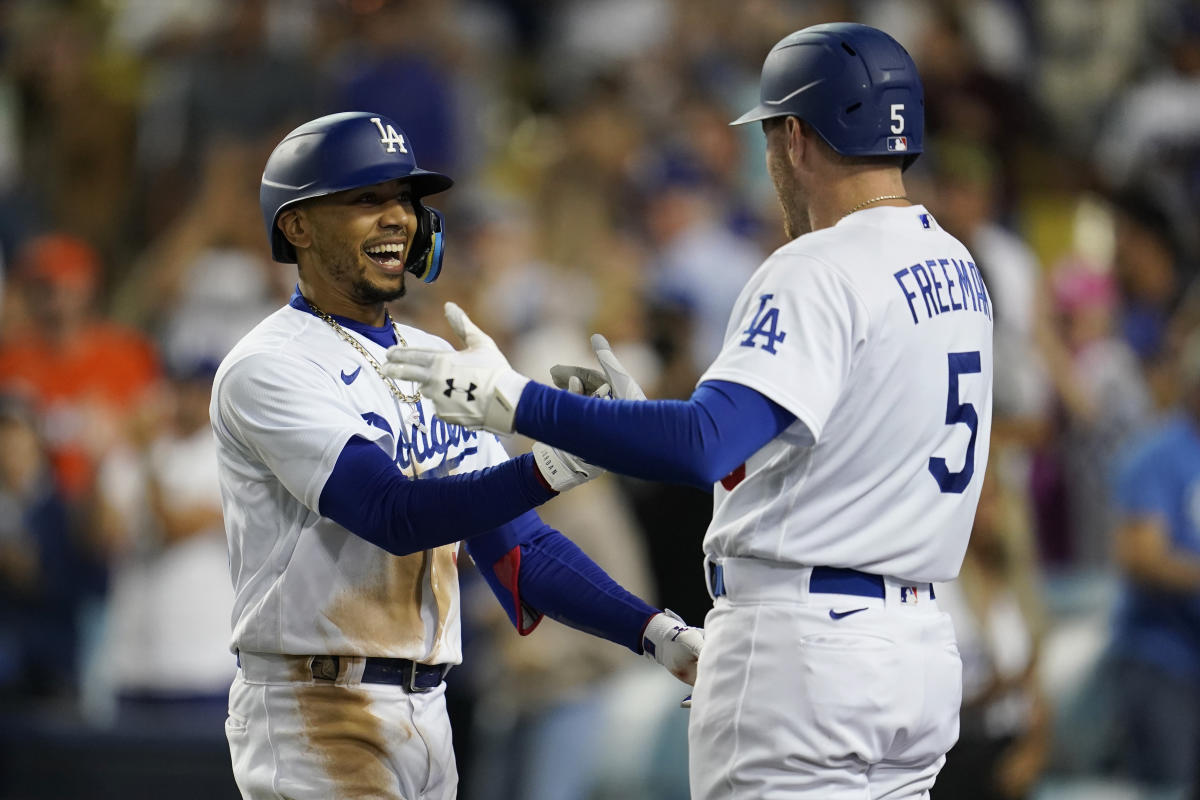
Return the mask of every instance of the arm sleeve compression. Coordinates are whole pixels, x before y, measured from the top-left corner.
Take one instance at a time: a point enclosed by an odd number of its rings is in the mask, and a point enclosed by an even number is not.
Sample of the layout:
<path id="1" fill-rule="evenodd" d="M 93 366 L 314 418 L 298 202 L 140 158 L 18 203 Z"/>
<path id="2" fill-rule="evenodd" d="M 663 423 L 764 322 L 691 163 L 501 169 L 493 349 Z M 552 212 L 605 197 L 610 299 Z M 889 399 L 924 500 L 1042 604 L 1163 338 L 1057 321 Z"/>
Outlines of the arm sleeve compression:
<path id="1" fill-rule="evenodd" d="M 319 512 L 357 535 L 394 554 L 403 555 L 466 539 L 504 524 L 556 496 L 538 477 L 532 454 L 526 454 L 497 465 L 469 473 L 426 480 L 410 480 L 376 444 L 353 436 L 342 450 L 320 494 Z"/>
<path id="2" fill-rule="evenodd" d="M 642 650 L 642 634 L 648 621 L 660 611 L 623 588 L 564 535 L 545 524 L 535 512 L 531 511 L 512 522 L 467 541 L 467 550 L 520 633 L 529 634 L 543 614 L 571 627 L 622 645 L 639 654 Z"/>
<path id="3" fill-rule="evenodd" d="M 515 417 L 516 430 L 521 433 L 577 455 L 611 470 L 636 477 L 689 484 L 708 489 L 796 420 L 794 415 L 761 393 L 736 383 L 715 380 L 702 383 L 688 400 L 629 401 L 587 398 L 530 381 L 522 393 Z"/>

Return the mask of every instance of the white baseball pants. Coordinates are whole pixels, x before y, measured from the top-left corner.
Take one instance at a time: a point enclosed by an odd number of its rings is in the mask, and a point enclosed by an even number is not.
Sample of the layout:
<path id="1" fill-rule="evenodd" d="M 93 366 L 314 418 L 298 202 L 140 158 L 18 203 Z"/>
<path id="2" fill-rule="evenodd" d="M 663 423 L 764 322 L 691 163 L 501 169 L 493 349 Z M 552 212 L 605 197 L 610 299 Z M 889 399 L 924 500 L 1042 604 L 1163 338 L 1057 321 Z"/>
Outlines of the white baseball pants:
<path id="1" fill-rule="evenodd" d="M 314 680 L 305 657 L 240 654 L 242 664 L 231 686 L 226 730 L 236 782 L 245 800 L 321 800 L 370 798 L 374 800 L 454 800 L 458 779 L 444 697 L 445 683 L 425 693 L 410 693 L 398 685 L 360 682 L 363 659 L 343 658 L 337 681 Z"/>
<path id="2" fill-rule="evenodd" d="M 726 595 L 717 598 L 705 621 L 706 641 L 700 660 L 689 725 L 689 771 L 692 800 L 892 800 L 926 798 L 948 750 L 957 741 L 961 686 L 961 665 L 951 620 L 928 595 L 928 585 L 916 594 L 900 582 L 886 578 L 886 598 L 808 593 L 808 568 L 736 559 L 724 561 Z"/>

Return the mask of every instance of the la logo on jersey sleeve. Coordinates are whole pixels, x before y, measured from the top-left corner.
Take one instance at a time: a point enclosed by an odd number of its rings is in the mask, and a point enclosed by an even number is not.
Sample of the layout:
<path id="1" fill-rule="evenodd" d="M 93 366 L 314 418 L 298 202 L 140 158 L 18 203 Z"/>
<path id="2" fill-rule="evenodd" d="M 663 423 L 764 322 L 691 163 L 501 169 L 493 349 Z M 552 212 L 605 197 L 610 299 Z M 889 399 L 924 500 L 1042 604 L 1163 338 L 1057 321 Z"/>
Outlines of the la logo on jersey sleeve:
<path id="1" fill-rule="evenodd" d="M 740 346 L 753 348 L 757 346 L 773 355 L 777 353 L 775 345 L 783 342 L 787 332 L 779 330 L 779 309 L 777 305 L 772 305 L 768 307 L 768 303 L 774 298 L 774 294 L 764 294 L 759 296 L 759 306 L 747 329 L 743 332 L 746 338 L 740 342 Z M 760 345 L 758 337 L 763 337 L 764 341 Z"/>

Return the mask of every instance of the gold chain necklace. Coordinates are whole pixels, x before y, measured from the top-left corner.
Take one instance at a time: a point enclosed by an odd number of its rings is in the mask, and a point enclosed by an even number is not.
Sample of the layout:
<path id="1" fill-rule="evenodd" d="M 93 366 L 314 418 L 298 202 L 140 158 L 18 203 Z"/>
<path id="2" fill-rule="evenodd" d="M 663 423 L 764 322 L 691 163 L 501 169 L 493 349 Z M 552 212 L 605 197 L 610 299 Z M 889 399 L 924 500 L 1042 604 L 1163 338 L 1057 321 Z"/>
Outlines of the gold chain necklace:
<path id="1" fill-rule="evenodd" d="M 884 195 L 872 198 L 862 202 L 852 208 L 842 216 L 844 217 L 864 208 L 869 205 L 887 200 L 908 200 L 909 198 L 905 195 L 896 195 Z"/>
<path id="2" fill-rule="evenodd" d="M 403 394 L 394 381 L 385 375 L 379 362 L 352 336 L 335 320 L 328 314 L 315 305 L 312 301 L 305 298 L 306 302 L 316 315 L 331 327 L 345 341 L 357 350 L 362 356 L 366 358 L 397 401 L 408 404 L 416 404 L 421 400 L 420 390 L 411 395 Z M 385 309 L 385 318 L 391 325 L 398 342 L 402 346 L 407 347 L 407 343 L 395 323 Z"/>

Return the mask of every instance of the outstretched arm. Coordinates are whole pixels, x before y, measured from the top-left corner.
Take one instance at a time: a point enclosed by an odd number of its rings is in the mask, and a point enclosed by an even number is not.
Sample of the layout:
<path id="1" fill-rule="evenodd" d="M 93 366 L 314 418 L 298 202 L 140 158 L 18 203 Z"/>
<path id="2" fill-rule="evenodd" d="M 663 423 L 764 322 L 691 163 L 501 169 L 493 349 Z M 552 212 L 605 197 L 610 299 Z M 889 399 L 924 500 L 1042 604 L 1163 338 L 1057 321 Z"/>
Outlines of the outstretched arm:
<path id="1" fill-rule="evenodd" d="M 532 454 L 525 454 L 484 470 L 426 480 L 413 480 L 404 475 L 378 445 L 355 436 L 346 444 L 322 490 L 318 511 L 357 535 L 398 556 L 452 543 L 491 530 L 538 506 L 556 495 L 539 473 Z"/>
<path id="2" fill-rule="evenodd" d="M 754 389 L 724 381 L 706 381 L 686 400 L 588 402 L 585 398 L 532 382 L 523 389 L 515 418 L 516 431 L 576 454 L 611 470 L 636 477 L 690 484 L 709 489 L 792 423 L 796 417 Z"/>
<path id="3" fill-rule="evenodd" d="M 524 636 L 534 629 L 544 614 L 569 626 L 622 645 L 665 667 L 683 682 L 694 684 L 697 660 L 703 639 L 703 630 L 687 626 L 669 612 L 663 613 L 624 589 L 564 535 L 548 526 L 532 511 L 510 523 L 467 541 L 467 548 L 490 588 L 504 607 L 517 630 Z"/>
<path id="4" fill-rule="evenodd" d="M 441 418 L 462 425 L 506 433 L 515 430 L 619 472 L 644 478 L 680 482 L 707 487 L 726 475 L 794 421 L 794 415 L 755 390 L 725 381 L 705 381 L 687 401 L 613 402 L 580 398 L 536 384 L 513 370 L 492 340 L 454 303 L 446 303 L 447 321 L 468 346 L 458 351 L 391 348 L 385 370 L 393 378 L 417 381 L 434 403 Z"/>

